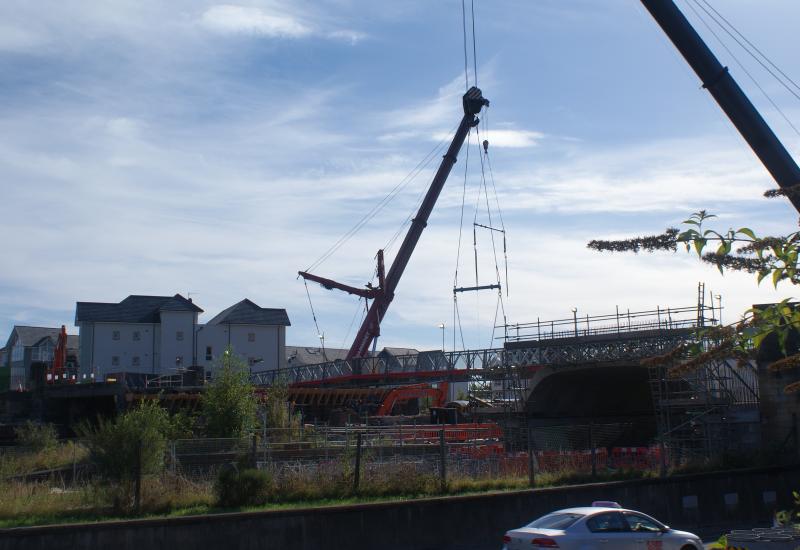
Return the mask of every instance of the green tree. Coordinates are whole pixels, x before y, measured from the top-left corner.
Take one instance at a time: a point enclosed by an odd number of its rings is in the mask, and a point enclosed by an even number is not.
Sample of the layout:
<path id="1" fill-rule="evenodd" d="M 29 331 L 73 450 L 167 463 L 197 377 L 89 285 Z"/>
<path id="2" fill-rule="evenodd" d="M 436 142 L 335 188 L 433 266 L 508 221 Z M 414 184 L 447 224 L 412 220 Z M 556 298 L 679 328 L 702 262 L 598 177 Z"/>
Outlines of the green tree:
<path id="1" fill-rule="evenodd" d="M 250 381 L 248 366 L 244 361 L 235 355 L 230 347 L 224 351 L 218 365 L 211 383 L 207 386 L 202 398 L 203 415 L 205 419 L 207 436 L 213 437 L 236 438 L 245 436 L 253 430 L 256 421 L 257 401 L 254 387 Z"/>

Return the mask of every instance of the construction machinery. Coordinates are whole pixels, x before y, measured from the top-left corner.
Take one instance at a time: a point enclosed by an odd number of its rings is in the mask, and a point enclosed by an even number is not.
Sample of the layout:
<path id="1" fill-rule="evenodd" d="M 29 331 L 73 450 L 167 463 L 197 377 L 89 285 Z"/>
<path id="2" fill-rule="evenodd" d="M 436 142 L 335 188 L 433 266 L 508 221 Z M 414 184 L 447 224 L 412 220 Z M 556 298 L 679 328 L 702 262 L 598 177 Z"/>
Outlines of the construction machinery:
<path id="1" fill-rule="evenodd" d="M 483 97 L 480 89 L 472 87 L 464 95 L 462 101 L 464 114 L 448 149 L 441 162 L 415 217 L 412 219 L 410 227 L 387 274 L 384 269 L 383 249 L 377 252 L 377 262 L 378 286 L 368 285 L 365 289 L 347 285 L 303 271 L 299 271 L 299 276 L 318 283 L 328 289 L 337 289 L 372 301 L 367 313 L 348 352 L 347 359 L 366 357 L 380 334 L 380 324 L 393 299 L 398 284 L 425 227 L 428 219 L 470 130 L 480 122 L 477 116 L 482 108 L 489 105 L 489 101 Z"/>

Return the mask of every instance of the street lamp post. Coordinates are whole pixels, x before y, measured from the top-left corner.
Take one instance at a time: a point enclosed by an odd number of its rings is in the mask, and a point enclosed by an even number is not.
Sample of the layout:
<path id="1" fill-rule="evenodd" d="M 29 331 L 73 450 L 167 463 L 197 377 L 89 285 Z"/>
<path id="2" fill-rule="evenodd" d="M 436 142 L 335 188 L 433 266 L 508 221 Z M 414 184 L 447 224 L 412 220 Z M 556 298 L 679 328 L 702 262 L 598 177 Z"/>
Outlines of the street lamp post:
<path id="1" fill-rule="evenodd" d="M 320 339 L 321 347 L 321 349 L 324 361 L 327 362 L 328 360 L 326 353 L 325 346 L 325 337 L 324 332 L 320 334 L 318 334 L 318 338 Z"/>
<path id="2" fill-rule="evenodd" d="M 574 332 L 576 339 L 578 335 L 577 314 L 577 308 L 573 306 L 572 310 L 574 323 Z"/>
<path id="3" fill-rule="evenodd" d="M 445 325 L 444 323 L 440 323 L 437 328 L 440 328 L 442 332 L 442 352 L 446 351 L 445 350 Z"/>

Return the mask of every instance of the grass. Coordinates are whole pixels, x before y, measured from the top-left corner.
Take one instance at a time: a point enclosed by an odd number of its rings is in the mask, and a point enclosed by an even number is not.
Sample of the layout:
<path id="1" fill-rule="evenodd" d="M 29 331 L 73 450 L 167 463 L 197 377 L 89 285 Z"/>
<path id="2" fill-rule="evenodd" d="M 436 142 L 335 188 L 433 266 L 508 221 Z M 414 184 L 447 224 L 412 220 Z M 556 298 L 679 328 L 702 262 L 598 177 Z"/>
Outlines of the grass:
<path id="1" fill-rule="evenodd" d="M 52 469 L 83 461 L 89 452 L 79 444 L 68 443 L 38 451 L 2 456 L 0 469 L 0 528 L 138 518 L 171 517 L 238 511 L 277 510 L 390 501 L 402 501 L 436 496 L 477 494 L 528 489 L 528 476 L 518 473 L 472 477 L 450 472 L 444 491 L 435 472 L 417 470 L 413 464 L 385 464 L 378 475 L 364 467 L 358 494 L 353 494 L 353 474 L 351 464 L 347 458 L 320 465 L 314 470 L 285 470 L 276 476 L 270 476 L 264 505 L 220 508 L 214 488 L 214 479 L 192 480 L 168 473 L 143 478 L 140 511 L 134 510 L 133 486 L 130 482 L 117 484 L 92 480 L 68 486 L 58 482 L 56 476 L 45 482 L 34 482 L 7 478 L 35 470 Z M 631 470 L 600 470 L 594 478 L 589 472 L 567 471 L 552 473 L 538 473 L 535 480 L 537 488 L 656 477 L 658 472 Z"/>
<path id="2" fill-rule="evenodd" d="M 88 456 L 88 449 L 79 443 L 69 442 L 52 446 L 39 450 L 27 452 L 11 451 L 4 451 L 0 456 L 0 479 L 5 479 L 9 477 L 23 475 L 36 471 L 56 469 L 70 466 L 85 461 Z"/>
<path id="3" fill-rule="evenodd" d="M 169 474 L 143 479 L 141 508 L 138 514 L 134 511 L 132 486 L 103 484 L 91 482 L 69 488 L 48 482 L 29 482 L 15 481 L 0 483 L 0 528 L 7 528 L 77 522 L 93 522 L 137 518 L 172 517 L 242 511 L 283 510 L 376 502 L 406 501 L 436 496 L 465 495 L 528 489 L 528 477 L 510 476 L 478 479 L 456 476 L 450 478 L 443 493 L 438 477 L 432 474 L 415 472 L 407 466 L 399 465 L 379 476 L 364 476 L 358 494 L 352 494 L 352 479 L 345 474 L 337 476 L 323 470 L 313 476 L 287 475 L 273 482 L 267 503 L 263 505 L 221 508 L 216 505 L 213 479 L 194 481 Z M 566 485 L 591 481 L 591 476 L 574 472 L 559 475 L 545 474 L 537 476 L 536 487 Z M 617 472 L 613 474 L 599 474 L 598 481 L 644 477 L 638 472 Z"/>

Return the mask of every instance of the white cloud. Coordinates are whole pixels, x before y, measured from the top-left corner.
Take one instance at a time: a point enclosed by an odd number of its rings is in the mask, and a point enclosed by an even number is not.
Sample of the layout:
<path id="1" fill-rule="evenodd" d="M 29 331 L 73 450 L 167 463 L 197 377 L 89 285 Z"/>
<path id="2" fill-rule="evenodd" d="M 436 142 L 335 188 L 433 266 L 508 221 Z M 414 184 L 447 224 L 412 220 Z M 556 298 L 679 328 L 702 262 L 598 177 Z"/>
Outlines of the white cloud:
<path id="1" fill-rule="evenodd" d="M 46 43 L 46 39 L 32 31 L 17 27 L 13 27 L 8 25 L 0 25 L 0 52 L 15 52 L 20 53 L 34 50 Z"/>
<path id="2" fill-rule="evenodd" d="M 367 34 L 358 31 L 348 30 L 336 30 L 338 31 L 333 31 L 327 34 L 330 38 L 335 39 L 344 40 L 349 42 L 353 45 L 357 44 L 363 40 L 367 38 Z"/>
<path id="3" fill-rule="evenodd" d="M 503 129 L 490 131 L 486 134 L 481 134 L 481 139 L 488 139 L 491 148 L 526 148 L 538 146 L 540 141 L 544 138 L 544 134 L 534 131 Z M 441 132 L 432 136 L 432 141 L 439 141 L 449 136 Z"/>
<path id="4" fill-rule="evenodd" d="M 667 140 L 609 151 L 591 150 L 591 144 L 578 144 L 579 148 L 566 154 L 550 151 L 541 154 L 554 156 L 550 159 L 532 158 L 504 169 L 501 163 L 494 164 L 501 204 L 510 209 L 538 212 L 583 213 L 608 213 L 683 212 L 687 214 L 702 208 L 718 208 L 723 204 L 762 201 L 762 193 L 775 185 L 754 157 L 742 153 L 741 147 L 726 148 L 725 144 L 712 142 L 707 137 L 690 140 Z"/>
<path id="5" fill-rule="evenodd" d="M 312 29 L 292 15 L 278 12 L 268 12 L 258 8 L 233 5 L 215 5 L 205 11 L 201 18 L 202 24 L 211 30 L 222 33 L 244 33 L 285 38 L 299 38 L 311 34 Z"/>

